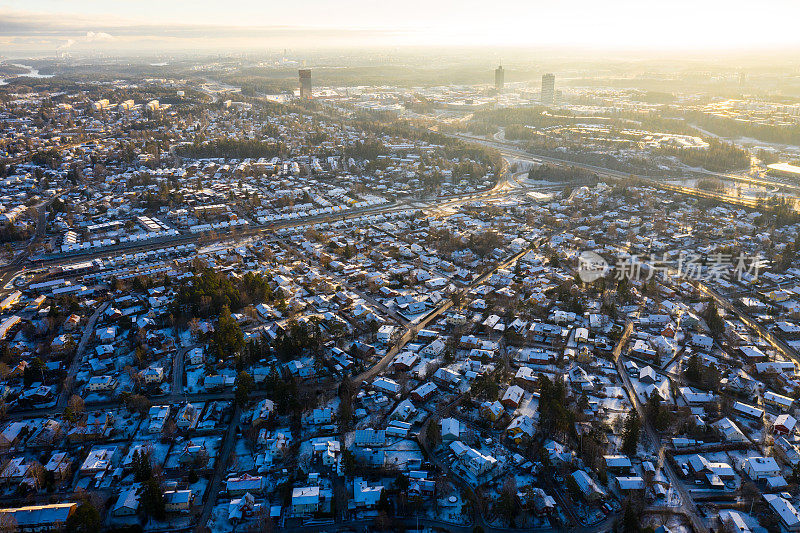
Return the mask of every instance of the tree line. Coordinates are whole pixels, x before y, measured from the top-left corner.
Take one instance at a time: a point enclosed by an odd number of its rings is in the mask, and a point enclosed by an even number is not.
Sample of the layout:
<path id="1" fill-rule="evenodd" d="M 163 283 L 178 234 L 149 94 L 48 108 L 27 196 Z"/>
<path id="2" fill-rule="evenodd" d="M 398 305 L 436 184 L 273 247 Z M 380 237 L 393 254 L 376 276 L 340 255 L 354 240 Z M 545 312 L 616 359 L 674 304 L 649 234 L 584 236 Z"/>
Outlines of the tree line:
<path id="1" fill-rule="evenodd" d="M 271 158 L 279 156 L 285 151 L 283 143 L 266 141 L 254 139 L 233 139 L 222 138 L 210 140 L 197 140 L 189 145 L 182 145 L 175 150 L 180 157 L 197 158 Z"/>
<path id="2" fill-rule="evenodd" d="M 193 317 L 206 317 L 218 315 L 226 305 L 230 311 L 237 311 L 250 304 L 273 301 L 273 293 L 267 279 L 262 275 L 249 272 L 240 278 L 231 277 L 208 268 L 207 267 L 187 280 L 179 287 L 174 306 L 174 316 Z"/>
<path id="3" fill-rule="evenodd" d="M 745 168 L 749 166 L 750 162 L 750 157 L 746 151 L 734 145 L 720 141 L 714 140 L 710 140 L 708 149 L 666 148 L 665 152 L 676 157 L 683 163 L 689 166 L 696 167 L 701 167 L 711 171 L 719 172 Z"/>

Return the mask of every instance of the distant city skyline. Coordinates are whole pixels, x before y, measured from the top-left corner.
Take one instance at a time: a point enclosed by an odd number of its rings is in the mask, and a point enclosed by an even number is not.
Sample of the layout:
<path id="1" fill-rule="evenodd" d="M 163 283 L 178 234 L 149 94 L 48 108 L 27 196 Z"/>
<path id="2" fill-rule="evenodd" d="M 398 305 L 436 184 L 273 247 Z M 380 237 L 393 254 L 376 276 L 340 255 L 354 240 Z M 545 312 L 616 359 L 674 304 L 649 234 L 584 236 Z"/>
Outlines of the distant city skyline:
<path id="1" fill-rule="evenodd" d="M 234 0 L 221 4 L 217 2 L 178 0 L 167 2 L 153 0 L 102 2 L 95 0 L 6 0 L 0 3 L 0 48 L 100 50 L 143 49 L 232 49 L 284 46 L 318 48 L 337 46 L 458 46 L 471 45 L 535 47 L 543 46 L 596 49 L 628 49 L 678 51 L 721 50 L 750 51 L 760 49 L 799 48 L 800 38 L 793 26 L 800 16 L 800 3 L 787 0 L 770 0 L 756 7 L 738 0 L 677 1 L 668 4 L 623 0 L 600 2 L 577 0 L 568 3 L 516 0 L 492 3 L 472 0 L 406 1 L 402 6 L 358 0 L 344 0 L 334 3 L 321 0 L 299 0 L 289 3 L 266 3 L 253 0 Z"/>

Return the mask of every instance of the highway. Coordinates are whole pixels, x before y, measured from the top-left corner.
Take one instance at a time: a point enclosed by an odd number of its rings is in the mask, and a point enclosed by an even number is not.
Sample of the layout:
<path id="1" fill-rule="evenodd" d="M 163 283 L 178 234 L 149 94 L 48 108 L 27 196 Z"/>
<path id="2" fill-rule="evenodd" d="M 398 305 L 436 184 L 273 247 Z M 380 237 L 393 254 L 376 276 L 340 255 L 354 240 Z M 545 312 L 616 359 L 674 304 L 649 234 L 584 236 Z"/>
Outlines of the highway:
<path id="1" fill-rule="evenodd" d="M 439 198 L 426 202 L 407 201 L 379 206 L 351 210 L 336 214 L 328 214 L 272 223 L 267 225 L 236 228 L 235 237 L 242 238 L 257 236 L 265 232 L 272 232 L 284 229 L 321 223 L 328 223 L 371 215 L 376 215 L 417 209 L 414 204 L 424 205 L 428 208 L 444 209 L 472 201 L 498 199 L 521 192 L 541 190 L 541 187 L 526 184 L 517 177 L 522 173 L 513 174 L 508 171 L 508 161 L 500 172 L 496 185 L 490 190 Z M 626 180 L 634 177 L 648 185 L 682 194 L 715 200 L 751 208 L 759 204 L 756 200 L 730 196 L 673 184 L 647 178 L 639 178 L 626 173 L 582 163 L 532 154 L 513 145 L 460 134 L 448 134 L 465 141 L 482 144 L 499 150 L 504 159 L 512 158 L 533 162 L 546 162 L 563 166 L 572 166 L 585 169 L 612 180 Z M 117 244 L 98 250 L 88 250 L 66 254 L 56 254 L 35 260 L 35 265 L 49 267 L 108 256 L 121 252 L 135 252 L 206 240 L 210 242 L 221 241 L 234 236 L 233 230 L 209 239 L 208 234 L 194 234 L 184 233 L 173 237 L 143 242 Z M 0 269 L 0 285 L 4 285 L 24 268 L 25 257 L 21 254 L 13 263 Z"/>
<path id="2" fill-rule="evenodd" d="M 400 203 L 361 209 L 333 215 L 324 215 L 237 230 L 210 238 L 202 234 L 183 234 L 156 242 L 134 243 L 68 255 L 55 255 L 35 261 L 37 267 L 51 267 L 101 257 L 111 256 L 115 253 L 148 250 L 203 240 L 217 242 L 233 238 L 241 239 L 274 232 L 281 229 L 401 211 L 418 208 L 410 203 Z M 509 173 L 507 166 L 500 172 L 497 184 L 490 190 L 437 199 L 426 203 L 427 208 L 442 208 L 453 207 L 468 202 L 493 199 L 541 189 L 527 184 L 516 174 Z M 399 321 L 406 326 L 406 330 L 392 347 L 375 365 L 354 377 L 354 382 L 360 384 L 371 380 L 387 368 L 391 361 L 419 331 L 427 326 L 452 307 L 452 300 L 446 299 L 419 322 Z M 556 158 L 535 155 L 505 143 L 461 135 L 454 135 L 459 138 L 497 148 L 503 157 L 536 162 L 540 161 L 586 169 L 612 180 L 629 180 L 630 174 Z M 71 394 L 74 380 L 97 320 L 108 303 L 95 310 L 87 325 L 68 372 L 64 387 L 54 408 L 11 413 L 9 418 L 44 416 L 63 410 Z M 204 527 L 209 518 L 226 470 L 227 459 L 236 436 L 236 427 L 240 411 L 237 406 L 227 430 L 207 493 L 198 527 Z M 179 361 L 173 362 L 172 392 L 158 401 L 202 400 L 208 398 L 233 399 L 233 393 L 184 395 L 182 389 L 184 357 L 187 347 L 174 354 Z M 645 178 L 636 178 L 648 185 L 682 194 L 717 200 L 736 205 L 755 207 L 756 201 L 704 191 Z M 669 463 L 664 462 L 662 466 L 670 482 L 680 494 L 682 510 L 689 516 L 697 532 L 706 533 L 708 528 L 698 514 L 695 504 Z M 653 446 L 659 446 L 660 439 L 647 419 L 624 369 L 620 343 L 616 352 L 617 369 L 635 407 L 642 418 L 645 431 Z M 754 327 L 781 352 L 797 359 L 797 355 L 780 341 L 737 310 L 732 304 L 705 286 L 704 291 L 719 301 L 721 306 L 740 316 L 745 323 Z M 497 264 L 459 292 L 465 293 L 483 283 L 495 272 L 512 264 L 527 253 L 527 249 Z M 0 269 L 0 281 L 4 284 L 24 269 L 28 254 L 21 254 L 13 263 Z M 46 235 L 45 209 L 39 209 L 36 234 L 37 239 Z M 599 531 L 610 526 L 607 521 L 598 526 L 574 529 L 573 531 Z M 483 521 L 482 515 L 479 519 L 485 530 L 496 530 Z M 298 531 L 327 529 L 325 527 L 297 528 Z M 97 408 L 100 404 L 94 404 L 86 408 Z M 43 207 L 53 201 L 53 196 Z"/>
<path id="3" fill-rule="evenodd" d="M 120 243 L 102 248 L 38 256 L 17 258 L 17 262 L 31 261 L 38 266 L 51 266 L 93 259 L 121 252 L 127 253 L 205 240 L 211 242 L 233 237 L 242 238 L 256 236 L 264 233 L 322 223 L 330 223 L 368 216 L 429 208 L 431 202 L 407 201 L 348 210 L 338 213 L 318 215 L 246 227 L 227 228 L 223 230 L 214 230 L 216 237 L 209 237 L 209 233 L 182 233 L 176 236 L 150 240 L 142 242 Z M 495 186 L 493 189 L 451 197 L 443 200 L 450 204 L 460 203 L 490 197 L 507 195 L 508 192 L 498 191 Z M 14 270 L 15 263 L 1 267 L 0 271 Z M 426 207 L 416 207 L 412 204 L 420 204 Z M 55 196 L 46 202 L 53 202 Z M 37 235 L 41 231 L 37 227 Z"/>
<path id="4" fill-rule="evenodd" d="M 544 162 L 562 166 L 567 166 L 579 168 L 593 172 L 600 176 L 614 181 L 634 179 L 644 184 L 682 194 L 701 198 L 715 200 L 735 205 L 751 208 L 757 207 L 759 202 L 755 199 L 738 197 L 669 183 L 661 180 L 638 176 L 628 173 L 588 164 L 532 153 L 522 149 L 513 143 L 494 141 L 479 137 L 461 134 L 446 134 L 452 137 L 466 141 L 476 143 L 499 150 L 504 157 L 512 157 L 533 162 Z"/>
<path id="5" fill-rule="evenodd" d="M 50 268 L 95 259 L 108 257 L 121 253 L 132 253 L 191 243 L 209 244 L 224 241 L 232 238 L 243 239 L 288 229 L 323 223 L 332 223 L 368 216 L 396 213 L 409 210 L 428 209 L 435 207 L 454 207 L 471 201 L 498 199 L 520 192 L 538 190 L 536 186 L 528 186 L 520 183 L 508 173 L 506 165 L 499 173 L 498 181 L 492 189 L 423 201 L 408 200 L 376 206 L 355 209 L 333 214 L 327 214 L 246 227 L 229 228 L 225 231 L 217 231 L 213 236 L 206 233 L 182 233 L 176 236 L 149 240 L 144 242 L 120 243 L 98 249 L 92 249 L 75 252 L 52 254 L 45 256 L 31 256 L 27 253 L 21 253 L 11 263 L 0 267 L 0 294 L 4 285 L 27 268 Z M 37 235 L 46 235 L 46 219 L 37 223 Z M 42 205 L 49 205 L 59 194 L 45 201 Z"/>

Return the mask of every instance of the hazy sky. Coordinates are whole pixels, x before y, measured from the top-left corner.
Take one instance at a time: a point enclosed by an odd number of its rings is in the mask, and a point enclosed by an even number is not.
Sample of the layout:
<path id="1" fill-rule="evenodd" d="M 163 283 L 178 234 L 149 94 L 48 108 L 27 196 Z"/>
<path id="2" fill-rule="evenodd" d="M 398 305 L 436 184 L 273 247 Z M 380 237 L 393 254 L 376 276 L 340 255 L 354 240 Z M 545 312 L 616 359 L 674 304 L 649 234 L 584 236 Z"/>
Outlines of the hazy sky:
<path id="1" fill-rule="evenodd" d="M 177 47 L 216 48 L 295 46 L 302 42 L 311 47 L 348 45 L 439 45 L 540 46 L 619 49 L 624 48 L 668 50 L 723 49 L 749 50 L 771 48 L 800 47 L 800 33 L 795 29 L 800 16 L 800 0 L 673 0 L 669 2 L 646 0 L 305 0 L 0 0 L 0 44 L 9 47 L 68 47 L 77 49 Z"/>

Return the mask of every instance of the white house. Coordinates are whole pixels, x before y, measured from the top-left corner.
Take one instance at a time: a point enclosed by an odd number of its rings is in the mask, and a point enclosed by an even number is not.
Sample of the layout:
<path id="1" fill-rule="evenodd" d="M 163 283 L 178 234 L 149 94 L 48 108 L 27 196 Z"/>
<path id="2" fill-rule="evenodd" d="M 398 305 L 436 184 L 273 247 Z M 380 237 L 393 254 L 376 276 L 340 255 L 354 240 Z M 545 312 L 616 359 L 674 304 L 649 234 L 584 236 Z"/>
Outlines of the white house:
<path id="1" fill-rule="evenodd" d="M 105 375 L 100 376 L 92 376 L 86 384 L 85 389 L 90 392 L 106 392 L 114 390 L 117 386 L 117 381 L 113 376 Z"/>
<path id="2" fill-rule="evenodd" d="M 752 480 L 756 481 L 778 476 L 781 476 L 781 469 L 773 457 L 749 457 L 742 463 L 742 469 Z"/>
<path id="3" fill-rule="evenodd" d="M 354 478 L 354 494 L 353 499 L 356 506 L 364 508 L 373 508 L 378 504 L 384 488 L 382 485 L 371 486 L 361 478 Z"/>
<path id="4" fill-rule="evenodd" d="M 400 385 L 393 380 L 384 377 L 380 377 L 373 381 L 372 386 L 377 390 L 394 395 L 400 392 Z"/>
<path id="5" fill-rule="evenodd" d="M 440 338 L 438 338 L 426 346 L 421 350 L 421 354 L 427 357 L 436 357 L 441 354 L 444 350 L 446 346 L 445 342 Z"/>
<path id="6" fill-rule="evenodd" d="M 391 325 L 383 325 L 379 327 L 376 338 L 380 342 L 385 344 L 389 342 L 396 331 L 396 327 Z"/>
<path id="7" fill-rule="evenodd" d="M 164 496 L 165 510 L 168 512 L 178 512 L 189 511 L 194 497 L 192 490 L 188 490 L 173 490 L 164 492 Z"/>
<path id="8" fill-rule="evenodd" d="M 121 492 L 116 502 L 111 511 L 112 515 L 117 517 L 132 516 L 138 512 L 139 506 L 139 498 L 137 488 L 133 487 Z"/>
<path id="9" fill-rule="evenodd" d="M 711 350 L 713 346 L 713 339 L 708 336 L 700 334 L 694 334 L 691 339 L 691 344 L 699 349 L 707 352 Z"/>
<path id="10" fill-rule="evenodd" d="M 441 438 L 443 443 L 447 443 L 459 440 L 460 438 L 460 422 L 454 418 L 445 418 L 440 420 L 441 430 Z"/>

